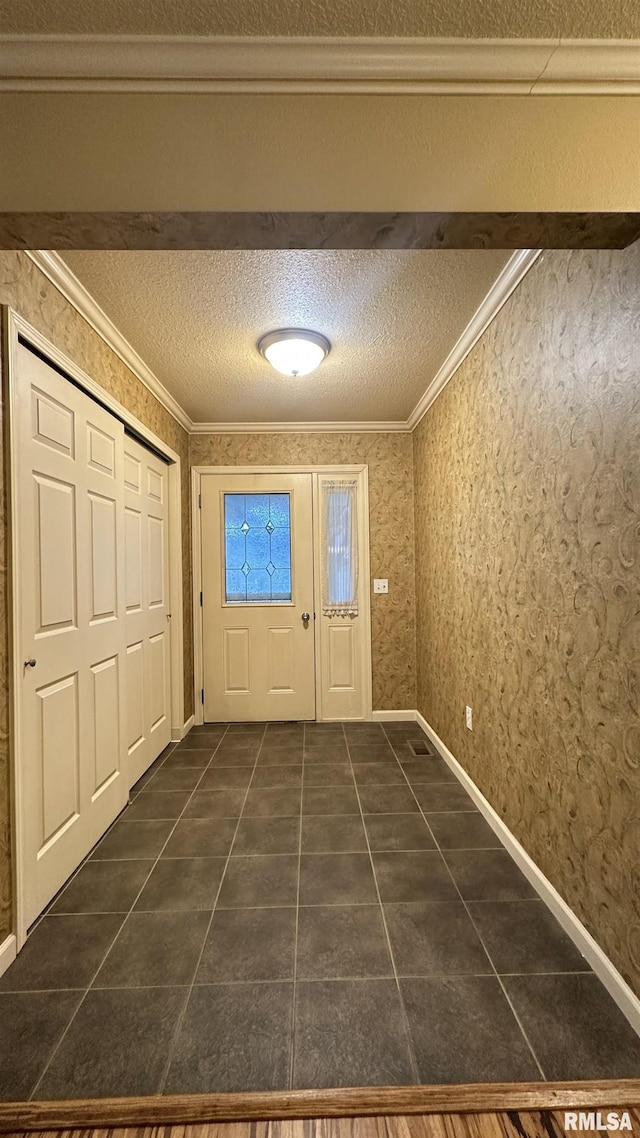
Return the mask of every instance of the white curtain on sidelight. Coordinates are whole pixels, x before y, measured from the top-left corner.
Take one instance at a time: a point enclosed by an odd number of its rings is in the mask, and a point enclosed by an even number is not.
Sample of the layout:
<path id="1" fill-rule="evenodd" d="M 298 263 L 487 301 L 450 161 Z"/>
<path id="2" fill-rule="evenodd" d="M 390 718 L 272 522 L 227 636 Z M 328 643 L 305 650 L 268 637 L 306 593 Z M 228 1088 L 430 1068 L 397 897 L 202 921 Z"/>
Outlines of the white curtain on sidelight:
<path id="1" fill-rule="evenodd" d="M 345 616 L 354 617 L 358 615 L 358 541 L 357 518 L 357 480 L 326 480 L 321 482 L 322 516 L 322 609 L 325 616 Z"/>

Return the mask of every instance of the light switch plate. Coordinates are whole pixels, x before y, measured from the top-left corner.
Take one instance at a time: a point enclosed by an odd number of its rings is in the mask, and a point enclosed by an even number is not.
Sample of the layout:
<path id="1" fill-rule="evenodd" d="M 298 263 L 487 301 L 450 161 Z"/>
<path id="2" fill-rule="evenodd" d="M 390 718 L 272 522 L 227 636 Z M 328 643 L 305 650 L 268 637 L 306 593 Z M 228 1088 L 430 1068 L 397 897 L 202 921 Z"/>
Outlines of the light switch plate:
<path id="1" fill-rule="evenodd" d="M 388 579 L 374 579 L 373 588 L 374 594 L 384 594 L 388 593 Z"/>

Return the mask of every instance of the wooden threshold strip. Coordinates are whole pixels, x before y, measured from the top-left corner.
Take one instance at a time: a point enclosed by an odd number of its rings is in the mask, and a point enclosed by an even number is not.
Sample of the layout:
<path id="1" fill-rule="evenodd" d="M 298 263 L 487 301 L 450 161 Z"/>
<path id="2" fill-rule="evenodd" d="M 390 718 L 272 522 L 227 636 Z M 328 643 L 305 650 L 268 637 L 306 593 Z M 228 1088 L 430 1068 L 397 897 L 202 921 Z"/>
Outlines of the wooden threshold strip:
<path id="1" fill-rule="evenodd" d="M 400 1087 L 377 1087 L 192 1095 L 177 1095 L 0 1104 L 0 1132 L 157 1125 L 216 1122 L 353 1117 L 357 1116 L 579 1109 L 630 1108 L 640 1105 L 640 1080 L 574 1082 L 431 1085 Z"/>

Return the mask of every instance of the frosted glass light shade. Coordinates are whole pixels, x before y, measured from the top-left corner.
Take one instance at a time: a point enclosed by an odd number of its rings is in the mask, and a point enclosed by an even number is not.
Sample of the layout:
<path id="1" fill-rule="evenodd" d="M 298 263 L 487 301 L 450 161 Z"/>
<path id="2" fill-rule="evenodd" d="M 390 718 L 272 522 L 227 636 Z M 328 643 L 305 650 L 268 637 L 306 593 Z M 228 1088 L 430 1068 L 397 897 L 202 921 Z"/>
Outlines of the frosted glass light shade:
<path id="1" fill-rule="evenodd" d="M 282 329 L 263 336 L 258 344 L 259 351 L 276 370 L 286 376 L 302 376 L 310 374 L 319 366 L 329 352 L 331 346 L 327 338 L 319 333 L 304 329 Z"/>

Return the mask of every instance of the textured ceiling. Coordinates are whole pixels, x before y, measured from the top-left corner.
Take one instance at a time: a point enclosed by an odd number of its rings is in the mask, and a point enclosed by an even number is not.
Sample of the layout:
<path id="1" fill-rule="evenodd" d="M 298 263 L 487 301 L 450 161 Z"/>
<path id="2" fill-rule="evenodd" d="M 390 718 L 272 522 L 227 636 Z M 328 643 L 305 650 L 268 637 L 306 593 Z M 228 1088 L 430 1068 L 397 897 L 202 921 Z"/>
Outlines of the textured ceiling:
<path id="1" fill-rule="evenodd" d="M 637 0 L 181 0 L 45 0 L 0 0 L 0 32 L 44 34 L 255 35 L 490 37 L 634 38 L 640 36 L 640 5 Z"/>
<path id="2" fill-rule="evenodd" d="M 263 252 L 107 251 L 64 253 L 65 261 L 150 368 L 195 422 L 398 421 L 407 418 L 511 254 L 507 251 L 284 251 Z M 261 357 L 254 346 L 264 332 L 286 326 L 310 327 L 327 335 L 333 345 L 330 355 L 312 376 L 295 380 L 278 375 Z"/>

